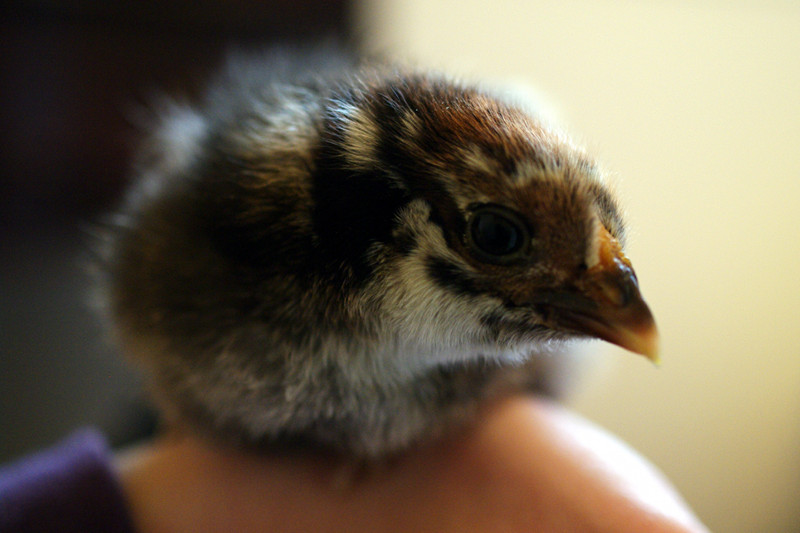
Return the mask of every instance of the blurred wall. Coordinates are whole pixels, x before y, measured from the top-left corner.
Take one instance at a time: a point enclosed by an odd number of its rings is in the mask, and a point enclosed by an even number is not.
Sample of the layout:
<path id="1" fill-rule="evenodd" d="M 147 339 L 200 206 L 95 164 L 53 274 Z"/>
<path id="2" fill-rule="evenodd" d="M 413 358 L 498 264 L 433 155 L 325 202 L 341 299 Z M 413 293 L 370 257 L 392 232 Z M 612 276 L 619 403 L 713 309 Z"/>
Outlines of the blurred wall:
<path id="1" fill-rule="evenodd" d="M 374 50 L 395 51 L 420 63 L 494 81 L 532 84 L 555 104 L 564 123 L 613 171 L 633 230 L 629 250 L 647 298 L 656 314 L 663 338 L 663 365 L 659 369 L 604 345 L 598 357 L 606 365 L 575 395 L 573 407 L 623 437 L 662 468 L 713 530 L 729 532 L 797 532 L 800 518 L 800 274 L 800 4 L 792 1 L 670 1 L 577 0 L 516 2 L 511 0 L 375 0 L 365 2 L 360 17 L 363 32 Z"/>

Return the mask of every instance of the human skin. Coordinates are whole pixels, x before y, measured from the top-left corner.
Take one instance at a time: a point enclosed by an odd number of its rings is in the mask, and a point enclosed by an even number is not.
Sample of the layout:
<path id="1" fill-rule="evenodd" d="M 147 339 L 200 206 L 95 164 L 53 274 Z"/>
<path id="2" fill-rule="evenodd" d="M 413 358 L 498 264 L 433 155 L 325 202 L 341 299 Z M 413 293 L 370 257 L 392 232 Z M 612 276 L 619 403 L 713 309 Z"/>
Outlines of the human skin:
<path id="1" fill-rule="evenodd" d="M 654 467 L 620 440 L 560 406 L 540 398 L 519 396 L 487 406 L 473 425 L 443 440 L 378 464 L 356 466 L 324 453 L 307 451 L 255 454 L 212 444 L 185 433 L 174 432 L 119 457 L 117 467 L 136 527 L 143 533 L 202 532 L 406 532 L 615 532 L 687 533 L 707 531 L 664 477 Z"/>

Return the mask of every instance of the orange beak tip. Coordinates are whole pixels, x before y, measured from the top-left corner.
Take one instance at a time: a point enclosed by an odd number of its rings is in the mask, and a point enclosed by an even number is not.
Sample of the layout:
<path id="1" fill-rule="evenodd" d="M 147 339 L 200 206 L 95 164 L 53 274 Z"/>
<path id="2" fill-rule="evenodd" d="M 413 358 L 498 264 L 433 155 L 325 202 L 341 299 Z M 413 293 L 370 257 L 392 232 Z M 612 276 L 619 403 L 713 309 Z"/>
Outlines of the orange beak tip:
<path id="1" fill-rule="evenodd" d="M 660 352 L 656 342 L 653 347 L 649 349 L 645 352 L 641 354 L 648 359 L 657 367 L 661 367 L 662 361 Z"/>
<path id="2" fill-rule="evenodd" d="M 661 365 L 661 360 L 659 346 L 659 336 L 655 325 L 651 325 L 648 329 L 642 332 L 631 332 L 630 337 L 630 341 L 623 344 L 624 347 L 636 353 L 641 354 L 657 366 Z"/>

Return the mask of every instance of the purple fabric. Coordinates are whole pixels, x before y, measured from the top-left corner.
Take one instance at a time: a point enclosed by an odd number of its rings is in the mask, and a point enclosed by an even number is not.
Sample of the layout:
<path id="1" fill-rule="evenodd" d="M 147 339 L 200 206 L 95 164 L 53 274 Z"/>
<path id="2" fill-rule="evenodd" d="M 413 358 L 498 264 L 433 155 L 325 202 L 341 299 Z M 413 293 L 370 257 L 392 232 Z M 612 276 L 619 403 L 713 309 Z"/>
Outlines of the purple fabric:
<path id="1" fill-rule="evenodd" d="M 81 430 L 53 448 L 23 459 L 0 470 L 0 532 L 5 533 L 35 532 L 40 533 L 91 533 L 95 532 L 114 533 L 130 533 L 134 532 L 122 492 L 111 466 L 111 455 L 104 438 L 95 430 Z"/>

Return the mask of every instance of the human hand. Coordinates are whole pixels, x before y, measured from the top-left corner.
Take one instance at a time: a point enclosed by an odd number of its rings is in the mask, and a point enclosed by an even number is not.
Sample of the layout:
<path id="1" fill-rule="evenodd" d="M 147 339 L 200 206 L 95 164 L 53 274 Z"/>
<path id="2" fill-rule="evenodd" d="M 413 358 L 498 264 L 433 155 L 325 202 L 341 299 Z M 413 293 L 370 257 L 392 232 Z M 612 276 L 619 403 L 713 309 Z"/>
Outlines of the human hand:
<path id="1" fill-rule="evenodd" d="M 258 455 L 218 447 L 184 434 L 164 438 L 119 459 L 121 479 L 139 532 L 271 531 L 292 532 L 514 532 L 707 532 L 666 480 L 649 463 L 619 440 L 560 406 L 538 398 L 516 397 L 488 406 L 474 425 L 448 438 L 354 475 L 353 467 L 336 458 L 308 452 Z"/>

